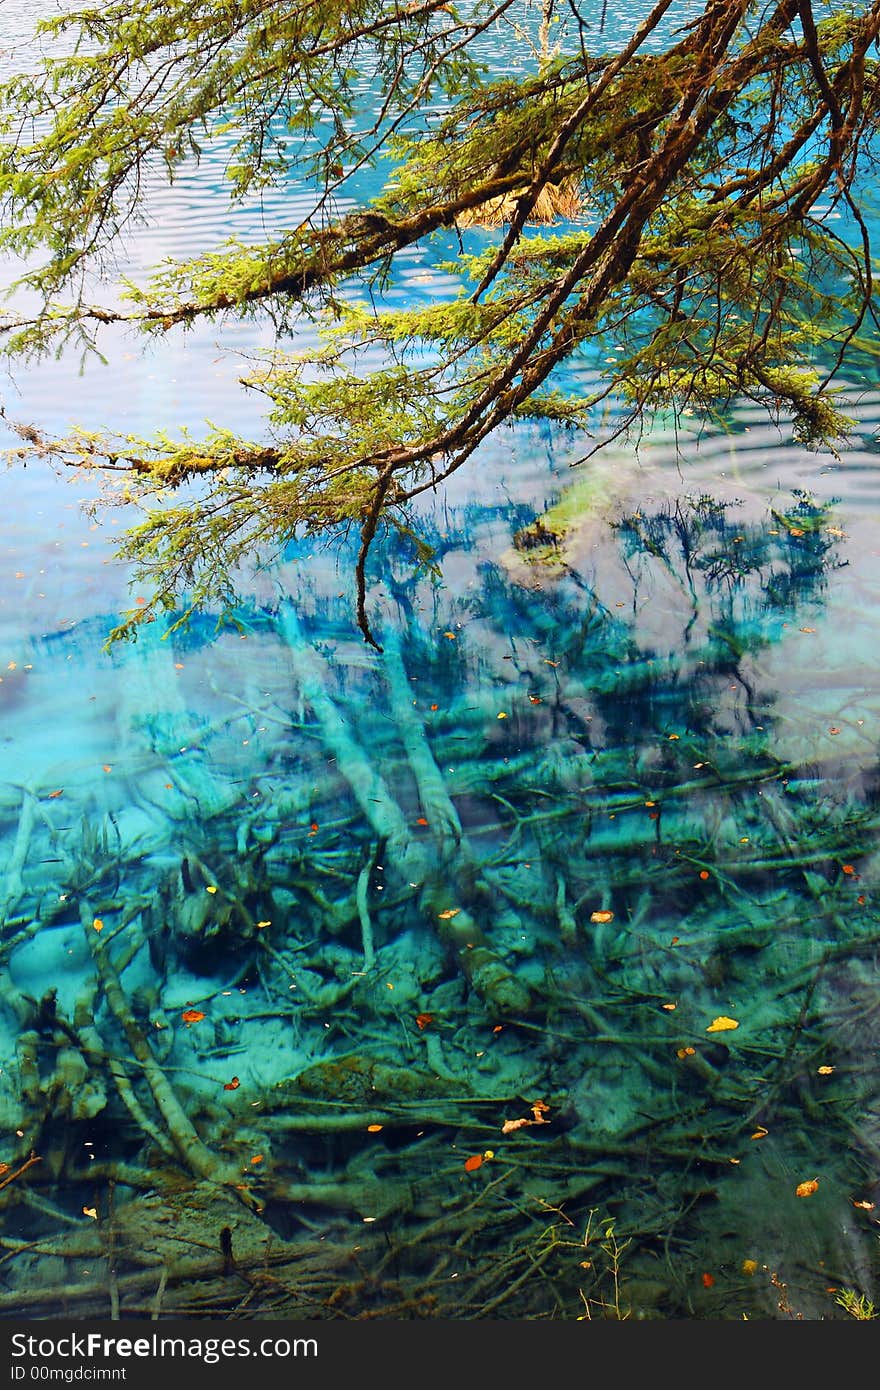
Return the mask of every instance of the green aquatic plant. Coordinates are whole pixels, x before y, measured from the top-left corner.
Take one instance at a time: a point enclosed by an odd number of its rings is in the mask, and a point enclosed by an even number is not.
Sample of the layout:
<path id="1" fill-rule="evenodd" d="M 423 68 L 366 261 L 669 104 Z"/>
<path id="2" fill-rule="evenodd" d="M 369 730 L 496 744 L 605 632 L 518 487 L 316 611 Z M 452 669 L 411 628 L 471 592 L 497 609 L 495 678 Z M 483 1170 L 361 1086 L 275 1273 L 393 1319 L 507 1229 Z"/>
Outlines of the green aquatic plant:
<path id="1" fill-rule="evenodd" d="M 855 1320 L 873 1320 L 879 1316 L 874 1304 L 866 1295 L 859 1293 L 854 1289 L 848 1288 L 842 1288 L 836 1294 L 834 1302 Z"/>

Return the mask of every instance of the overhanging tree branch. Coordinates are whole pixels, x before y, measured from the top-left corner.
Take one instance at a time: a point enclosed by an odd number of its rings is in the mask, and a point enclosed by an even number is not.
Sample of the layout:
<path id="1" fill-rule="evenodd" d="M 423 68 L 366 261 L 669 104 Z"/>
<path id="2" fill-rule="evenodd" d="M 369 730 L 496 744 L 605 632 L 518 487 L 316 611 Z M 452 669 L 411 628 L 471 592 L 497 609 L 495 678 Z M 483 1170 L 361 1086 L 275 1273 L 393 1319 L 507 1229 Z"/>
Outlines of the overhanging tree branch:
<path id="1" fill-rule="evenodd" d="M 0 238 L 8 249 L 46 258 L 22 277 L 45 297 L 41 310 L 3 323 L 9 354 L 40 353 L 75 336 L 88 346 L 114 322 L 162 334 L 217 315 L 268 316 L 285 332 L 305 313 L 318 323 L 327 344 L 306 358 L 277 351 L 242 381 L 268 401 L 267 438 L 251 441 L 224 427 L 199 440 L 161 430 L 151 442 L 83 431 L 63 441 L 22 435 L 22 449 L 129 480 L 126 497 L 143 508 L 144 520 L 123 540 L 122 552 L 156 581 L 156 602 L 172 608 L 177 587 L 188 586 L 188 605 L 228 597 L 230 568 L 300 532 L 361 532 L 355 571 L 358 625 L 369 642 L 367 565 L 381 526 L 460 469 L 492 432 L 530 412 L 590 432 L 593 407 L 614 393 L 637 423 L 656 405 L 719 410 L 738 393 L 790 412 L 798 435 L 811 444 L 835 439 L 848 427 L 831 394 L 837 372 L 872 350 L 861 330 L 876 293 L 868 228 L 852 192 L 880 114 L 876 57 L 880 4 L 851 3 L 818 21 L 810 0 L 711 0 L 684 30 L 660 38 L 669 0 L 660 0 L 617 53 L 591 52 L 576 6 L 568 33 L 519 79 L 492 77 L 473 59 L 469 44 L 507 22 L 513 2 L 393 6 L 382 0 L 326 5 L 239 0 L 224 6 L 140 0 L 134 7 L 66 16 L 45 29 L 60 38 L 80 31 L 94 50 L 9 82 L 0 93 Z M 313 215 L 263 246 L 228 245 L 164 269 L 146 286 L 127 287 L 129 304 L 100 306 L 83 286 L 83 271 L 141 208 L 152 164 L 163 163 L 168 175 L 216 137 L 221 112 L 236 141 L 229 169 L 231 196 L 297 176 L 314 188 Z M 403 310 L 383 301 L 382 288 L 400 253 L 480 220 L 499 199 L 512 202 L 506 230 L 485 252 L 459 251 L 460 294 Z M 588 397 L 560 391 L 556 372 L 573 356 L 607 342 L 616 348 L 614 366 Z M 352 171 L 391 154 L 384 191 L 373 202 L 334 218 L 330 196 Z M 529 225 L 543 189 L 566 181 L 581 190 L 582 217 L 539 232 Z M 857 232 L 852 242 L 826 227 L 815 206 L 828 190 L 847 203 Z M 351 76 L 354 61 L 375 74 L 379 112 L 359 112 Z M 441 94 L 449 110 L 435 121 L 412 124 L 420 101 Z M 120 628 L 128 632 L 152 612 L 149 605 Z M 364 371 L 366 349 L 385 363 Z M 357 302 L 358 285 L 372 289 L 370 303 Z"/>

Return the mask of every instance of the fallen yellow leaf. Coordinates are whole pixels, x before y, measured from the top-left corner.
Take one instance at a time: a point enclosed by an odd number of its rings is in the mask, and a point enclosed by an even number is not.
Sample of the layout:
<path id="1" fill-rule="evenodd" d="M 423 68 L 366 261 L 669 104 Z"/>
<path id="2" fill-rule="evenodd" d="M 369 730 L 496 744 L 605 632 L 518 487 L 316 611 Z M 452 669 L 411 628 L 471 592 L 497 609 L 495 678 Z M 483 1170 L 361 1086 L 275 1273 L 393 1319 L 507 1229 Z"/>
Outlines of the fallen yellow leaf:
<path id="1" fill-rule="evenodd" d="M 512 1133 L 524 1127 L 531 1126 L 537 1122 L 526 1118 L 517 1118 L 519 1119 L 508 1120 L 504 1122 L 501 1128 L 502 1135 Z"/>
<path id="2" fill-rule="evenodd" d="M 706 1029 L 707 1033 L 711 1033 L 736 1029 L 739 1025 L 737 1021 L 727 1016 L 717 1016 Z"/>

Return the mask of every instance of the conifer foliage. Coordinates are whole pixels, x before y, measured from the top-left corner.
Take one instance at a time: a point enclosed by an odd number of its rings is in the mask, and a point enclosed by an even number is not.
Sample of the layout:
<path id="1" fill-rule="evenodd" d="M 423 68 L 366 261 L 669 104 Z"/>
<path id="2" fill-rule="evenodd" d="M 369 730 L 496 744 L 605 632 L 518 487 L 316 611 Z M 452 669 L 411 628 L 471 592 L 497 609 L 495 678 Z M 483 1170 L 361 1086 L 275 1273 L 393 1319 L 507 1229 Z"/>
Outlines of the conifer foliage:
<path id="1" fill-rule="evenodd" d="M 125 477 L 145 519 L 126 533 L 121 551 L 152 584 L 152 599 L 117 630 L 128 635 L 157 608 L 227 599 L 233 569 L 301 534 L 357 531 L 358 624 L 368 641 L 369 553 L 389 527 L 411 530 L 413 503 L 470 461 L 485 438 L 520 417 L 543 417 L 583 432 L 588 453 L 603 401 L 622 402 L 621 422 L 635 425 L 652 409 L 720 413 L 734 399 L 751 398 L 792 419 L 796 437 L 809 445 L 834 441 L 848 426 L 834 392 L 845 359 L 848 374 L 871 368 L 876 323 L 869 229 L 853 188 L 866 171 L 880 106 L 877 55 L 880 1 L 708 0 L 703 9 L 659 0 L 620 42 L 610 46 L 598 11 L 569 0 L 331 0 L 126 0 L 74 10 L 41 23 L 41 54 L 0 89 L 0 250 L 22 257 L 21 287 L 38 308 L 2 319 L 4 350 L 21 360 L 72 344 L 100 351 L 104 325 L 124 321 L 153 336 L 179 332 L 201 319 L 268 318 L 279 331 L 279 346 L 247 379 L 267 400 L 265 438 L 240 438 L 234 417 L 196 439 L 161 420 L 149 440 L 86 431 L 58 440 L 32 430 L 21 449 Z M 314 190 L 310 212 L 261 244 L 228 241 L 101 302 L 92 273 L 109 260 L 129 224 L 149 211 L 146 189 L 202 154 L 212 142 L 223 142 L 230 200 L 249 199 L 270 186 Z M 405 308 L 382 297 L 397 257 L 422 244 L 435 257 L 454 251 L 455 289 Z M 280 350 L 304 315 L 321 329 L 321 349 L 308 355 Z M 385 180 L 377 197 L 353 206 L 344 191 L 371 164 Z M 485 64 L 486 52 L 519 43 L 524 59 L 516 72 Z M 601 379 L 563 370 L 584 353 L 603 367 Z"/>

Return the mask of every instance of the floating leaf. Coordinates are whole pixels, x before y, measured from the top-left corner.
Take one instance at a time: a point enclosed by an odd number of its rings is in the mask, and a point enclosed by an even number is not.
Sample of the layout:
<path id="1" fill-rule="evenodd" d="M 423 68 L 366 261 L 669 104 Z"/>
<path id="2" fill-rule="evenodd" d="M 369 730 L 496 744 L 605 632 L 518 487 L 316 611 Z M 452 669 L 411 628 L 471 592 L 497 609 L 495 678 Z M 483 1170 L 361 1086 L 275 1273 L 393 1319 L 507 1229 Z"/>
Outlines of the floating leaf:
<path id="1" fill-rule="evenodd" d="M 736 1029 L 739 1025 L 737 1021 L 727 1016 L 717 1016 L 706 1029 L 707 1033 L 712 1033 Z"/>
<path id="2" fill-rule="evenodd" d="M 459 908 L 453 908 L 444 911 L 438 914 L 440 920 L 448 920 L 454 918 L 462 910 Z"/>
<path id="3" fill-rule="evenodd" d="M 512 1120 L 508 1120 L 504 1122 L 501 1128 L 502 1134 L 507 1134 L 515 1132 L 524 1127 L 529 1127 L 535 1124 L 535 1121 L 527 1118 L 520 1118 Z"/>
<path id="4" fill-rule="evenodd" d="M 233 1076 L 231 1080 L 224 1084 L 224 1090 L 231 1091 L 238 1089 L 240 1085 L 240 1081 L 237 1076 Z"/>
<path id="5" fill-rule="evenodd" d="M 609 910 L 598 910 L 591 913 L 590 920 L 593 923 L 607 923 L 613 920 L 614 916 L 613 912 Z"/>
<path id="6" fill-rule="evenodd" d="M 202 1021 L 206 1016 L 204 1012 L 193 1008 L 183 1010 L 181 1017 L 184 1022 L 189 1025 Z"/>
<path id="7" fill-rule="evenodd" d="M 817 1178 L 800 1183 L 796 1188 L 795 1195 L 802 1198 L 812 1196 L 818 1189 L 819 1183 Z"/>
<path id="8" fill-rule="evenodd" d="M 483 1162 L 483 1158 L 482 1154 L 476 1154 L 468 1157 L 465 1161 L 464 1166 L 465 1170 L 469 1172 L 474 1171 L 481 1167 Z"/>

